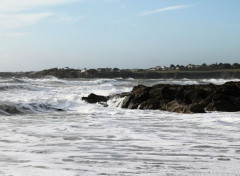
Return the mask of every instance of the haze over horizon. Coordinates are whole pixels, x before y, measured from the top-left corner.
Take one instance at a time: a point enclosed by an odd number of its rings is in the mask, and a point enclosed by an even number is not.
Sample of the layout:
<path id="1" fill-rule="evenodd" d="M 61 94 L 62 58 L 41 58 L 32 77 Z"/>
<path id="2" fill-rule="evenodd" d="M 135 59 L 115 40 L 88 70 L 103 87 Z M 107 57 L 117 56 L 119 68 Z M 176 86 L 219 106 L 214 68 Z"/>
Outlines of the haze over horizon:
<path id="1" fill-rule="evenodd" d="M 21 71 L 40 70 L 53 67 L 90 68 L 107 67 L 130 68 L 147 68 L 159 65 L 182 64 L 180 65 L 208 63 L 206 64 L 219 63 L 232 63 L 239 62 L 240 56 L 240 1 L 238 0 L 181 0 L 130 0 L 23 0 L 0 0 L 0 72 L 5 71 Z"/>

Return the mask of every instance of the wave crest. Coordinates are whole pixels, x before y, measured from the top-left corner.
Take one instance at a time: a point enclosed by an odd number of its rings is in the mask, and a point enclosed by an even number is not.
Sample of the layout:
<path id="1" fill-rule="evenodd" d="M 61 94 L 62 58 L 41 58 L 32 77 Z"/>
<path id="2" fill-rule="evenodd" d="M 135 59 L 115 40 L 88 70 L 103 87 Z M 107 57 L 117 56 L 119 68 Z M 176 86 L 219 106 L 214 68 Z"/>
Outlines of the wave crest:
<path id="1" fill-rule="evenodd" d="M 19 103 L 21 104 L 13 103 L 9 103 L 3 102 L 5 103 L 0 103 L 0 114 L 5 115 L 23 114 L 30 113 L 36 113 L 40 112 L 42 113 L 46 112 L 59 111 L 63 111 L 63 109 L 58 108 L 51 105 L 52 104 L 36 103 L 31 103 L 27 104 Z"/>

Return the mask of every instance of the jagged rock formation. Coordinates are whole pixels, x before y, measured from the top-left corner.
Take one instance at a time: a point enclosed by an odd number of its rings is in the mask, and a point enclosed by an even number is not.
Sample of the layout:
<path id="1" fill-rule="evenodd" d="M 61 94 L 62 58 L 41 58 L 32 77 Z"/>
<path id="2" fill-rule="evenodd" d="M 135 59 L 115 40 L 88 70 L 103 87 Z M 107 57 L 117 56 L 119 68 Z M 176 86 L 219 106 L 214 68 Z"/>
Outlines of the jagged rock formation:
<path id="1" fill-rule="evenodd" d="M 160 84 L 150 87 L 139 85 L 133 88 L 132 92 L 105 97 L 105 101 L 112 98 L 117 97 L 125 97 L 122 103 L 121 107 L 131 109 L 147 109 L 158 110 L 156 109 L 167 111 L 181 113 L 203 113 L 207 111 L 216 111 L 233 112 L 240 111 L 240 82 L 229 82 L 222 85 L 216 85 L 212 84 L 204 85 L 176 85 Z M 96 103 L 100 99 L 96 99 L 96 101 L 90 101 Z M 85 100 L 87 98 L 82 98 Z"/>

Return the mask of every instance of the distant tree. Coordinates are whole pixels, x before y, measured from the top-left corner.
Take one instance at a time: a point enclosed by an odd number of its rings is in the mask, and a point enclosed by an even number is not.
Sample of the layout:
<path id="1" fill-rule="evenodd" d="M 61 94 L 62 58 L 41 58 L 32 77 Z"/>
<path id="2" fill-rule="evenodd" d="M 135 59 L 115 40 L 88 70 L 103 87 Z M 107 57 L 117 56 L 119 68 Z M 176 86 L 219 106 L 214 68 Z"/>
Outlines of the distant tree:
<path id="1" fill-rule="evenodd" d="M 97 70 L 95 69 L 89 69 L 87 72 L 90 74 L 96 74 L 97 72 Z"/>
<path id="2" fill-rule="evenodd" d="M 219 68 L 217 69 L 223 69 L 223 63 L 219 63 L 217 67 Z"/>
<path id="3" fill-rule="evenodd" d="M 204 62 L 201 66 L 202 69 L 205 70 L 208 68 L 207 64 L 205 63 Z"/>
<path id="4" fill-rule="evenodd" d="M 208 66 L 208 68 L 213 70 L 214 69 L 218 69 L 218 67 L 217 62 L 216 64 L 212 64 Z"/>
<path id="5" fill-rule="evenodd" d="M 226 63 L 224 64 L 223 65 L 223 69 L 231 69 L 232 68 L 231 64 L 227 63 Z"/>
<path id="6" fill-rule="evenodd" d="M 186 70 L 188 68 L 182 65 L 181 65 L 179 66 L 180 70 Z"/>
<path id="7" fill-rule="evenodd" d="M 235 69 L 239 69 L 240 68 L 240 64 L 236 63 L 235 63 L 231 66 Z"/>
<path id="8" fill-rule="evenodd" d="M 116 68 L 114 68 L 113 71 L 118 72 L 116 71 L 120 71 L 120 69 Z"/>

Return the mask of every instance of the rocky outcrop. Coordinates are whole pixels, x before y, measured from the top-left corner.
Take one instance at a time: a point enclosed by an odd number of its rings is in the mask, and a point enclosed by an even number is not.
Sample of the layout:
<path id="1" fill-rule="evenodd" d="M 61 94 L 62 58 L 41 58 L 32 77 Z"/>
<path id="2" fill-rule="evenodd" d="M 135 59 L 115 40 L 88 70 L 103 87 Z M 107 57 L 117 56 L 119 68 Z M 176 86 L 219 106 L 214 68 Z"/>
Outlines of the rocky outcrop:
<path id="1" fill-rule="evenodd" d="M 107 102 L 109 99 L 109 97 L 102 96 L 98 95 L 91 93 L 93 94 L 91 94 L 87 97 L 82 97 L 82 101 L 83 100 L 89 103 L 94 104 L 94 103 Z"/>
<path id="2" fill-rule="evenodd" d="M 233 112 L 240 111 L 240 82 L 229 82 L 222 85 L 215 85 L 211 84 L 205 85 L 175 85 L 161 84 L 150 87 L 145 86 L 141 85 L 134 87 L 132 91 L 128 93 L 120 94 L 108 97 L 105 97 L 106 102 L 109 98 L 126 96 L 121 104 L 122 108 L 135 109 L 147 109 L 158 110 L 156 109 L 167 111 L 181 113 L 203 113 L 207 111 L 216 111 Z"/>

